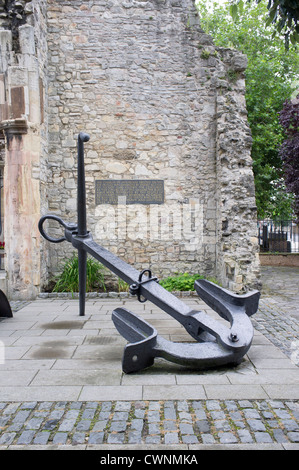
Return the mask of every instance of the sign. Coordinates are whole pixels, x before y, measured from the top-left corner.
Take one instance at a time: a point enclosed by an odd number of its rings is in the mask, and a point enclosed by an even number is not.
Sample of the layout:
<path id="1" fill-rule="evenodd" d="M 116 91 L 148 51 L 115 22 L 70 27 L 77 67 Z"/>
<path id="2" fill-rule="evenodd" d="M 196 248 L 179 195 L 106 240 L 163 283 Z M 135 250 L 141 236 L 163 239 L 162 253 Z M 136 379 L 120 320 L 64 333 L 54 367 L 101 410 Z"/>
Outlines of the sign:
<path id="1" fill-rule="evenodd" d="M 114 205 L 121 204 L 164 204 L 164 180 L 112 180 L 95 180 L 95 195 L 96 205 L 105 204 L 110 204 Z"/>

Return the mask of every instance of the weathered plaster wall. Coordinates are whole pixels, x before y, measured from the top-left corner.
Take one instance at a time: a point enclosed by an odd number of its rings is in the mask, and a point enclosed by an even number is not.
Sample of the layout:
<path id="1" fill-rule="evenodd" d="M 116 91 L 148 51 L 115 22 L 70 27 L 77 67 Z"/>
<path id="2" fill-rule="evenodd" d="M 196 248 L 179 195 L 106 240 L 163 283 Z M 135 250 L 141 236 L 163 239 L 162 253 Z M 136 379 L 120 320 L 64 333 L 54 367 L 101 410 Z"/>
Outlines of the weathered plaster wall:
<path id="1" fill-rule="evenodd" d="M 6 249 L 7 289 L 8 297 L 16 299 L 34 299 L 39 291 L 40 279 L 40 239 L 37 228 L 40 212 L 39 180 L 31 176 L 33 168 L 39 161 L 40 142 L 37 127 L 29 125 L 24 119 L 16 119 L 2 124 L 6 137 L 6 158 L 10 162 L 5 164 L 4 181 L 5 214 L 9 214 L 5 219 L 5 229 L 4 234 L 6 242 Z"/>

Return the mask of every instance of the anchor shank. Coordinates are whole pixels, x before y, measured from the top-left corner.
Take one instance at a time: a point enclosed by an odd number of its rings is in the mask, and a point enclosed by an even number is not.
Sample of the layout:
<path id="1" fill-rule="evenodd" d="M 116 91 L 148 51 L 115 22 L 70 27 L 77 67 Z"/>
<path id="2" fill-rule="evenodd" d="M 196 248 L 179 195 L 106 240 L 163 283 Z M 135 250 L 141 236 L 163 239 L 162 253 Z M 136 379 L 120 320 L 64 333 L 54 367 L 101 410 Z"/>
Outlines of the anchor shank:
<path id="1" fill-rule="evenodd" d="M 157 306 L 181 323 L 191 336 L 198 341 L 202 340 L 200 336 L 203 330 L 208 332 L 218 339 L 224 347 L 232 349 L 242 349 L 246 346 L 241 342 L 237 344 L 232 342 L 230 338 L 230 330 L 208 315 L 201 311 L 195 311 L 179 299 L 156 282 L 152 281 L 141 285 L 141 294 Z M 96 259 L 123 280 L 129 284 L 138 282 L 140 272 L 92 240 L 92 236 L 90 235 L 84 238 L 73 236 L 71 241 L 75 248 L 85 250 Z"/>
<path id="2" fill-rule="evenodd" d="M 90 138 L 88 134 L 80 132 L 78 139 L 78 160 L 77 164 L 78 174 L 77 205 L 78 227 L 78 237 L 87 237 L 86 207 L 86 196 L 85 179 L 84 156 L 84 142 L 88 142 Z M 86 279 L 86 272 L 87 268 L 86 264 L 87 260 L 87 255 L 85 251 L 81 249 L 78 249 L 78 258 L 79 280 L 79 308 L 80 316 L 84 316 L 85 314 Z"/>

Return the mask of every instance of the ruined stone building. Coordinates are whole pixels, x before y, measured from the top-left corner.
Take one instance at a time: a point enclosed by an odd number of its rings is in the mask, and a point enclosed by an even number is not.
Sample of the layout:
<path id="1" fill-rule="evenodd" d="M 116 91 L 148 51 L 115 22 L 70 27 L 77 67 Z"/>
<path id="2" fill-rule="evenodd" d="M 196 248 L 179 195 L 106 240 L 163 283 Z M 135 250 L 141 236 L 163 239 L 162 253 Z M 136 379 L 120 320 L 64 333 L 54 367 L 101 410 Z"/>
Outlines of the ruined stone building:
<path id="1" fill-rule="evenodd" d="M 0 241 L 5 243 L 5 250 L 1 252 L 1 286 L 11 299 L 33 299 L 45 288 L 62 261 L 71 254 L 72 248 L 68 243 L 50 244 L 41 238 L 38 229 L 39 217 L 51 211 L 69 222 L 76 222 L 76 175 L 77 135 L 82 130 L 91 136 L 85 147 L 88 228 L 96 241 L 140 269 L 151 268 L 154 275 L 160 277 L 180 272 L 198 273 L 215 277 L 227 288 L 240 292 L 256 286 L 259 270 L 255 199 L 251 157 L 251 137 L 244 98 L 246 59 L 240 52 L 214 46 L 212 38 L 203 32 L 192 0 L 1 0 L 0 5 L 0 56 L 1 234 Z M 59 229 L 53 222 L 52 233 L 57 236 Z"/>

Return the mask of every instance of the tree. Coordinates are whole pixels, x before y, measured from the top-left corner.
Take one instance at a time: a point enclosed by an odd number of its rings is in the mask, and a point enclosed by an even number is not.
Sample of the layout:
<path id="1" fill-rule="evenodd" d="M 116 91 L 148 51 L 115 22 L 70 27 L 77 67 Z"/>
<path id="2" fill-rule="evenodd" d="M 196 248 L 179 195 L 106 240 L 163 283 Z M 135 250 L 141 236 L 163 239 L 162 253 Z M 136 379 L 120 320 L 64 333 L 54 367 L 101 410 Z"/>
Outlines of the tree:
<path id="1" fill-rule="evenodd" d="M 265 20 L 267 13 L 267 6 L 262 3 L 246 3 L 240 8 L 238 17 L 233 21 L 229 12 L 230 4 L 220 5 L 217 1 L 213 3 L 200 0 L 198 4 L 201 27 L 212 36 L 216 45 L 236 49 L 247 55 L 248 65 L 246 72 L 246 100 L 249 124 L 251 129 L 253 141 L 252 151 L 253 167 L 255 179 L 256 198 L 259 218 L 278 216 L 278 212 L 284 218 L 291 216 L 291 209 L 290 196 L 286 195 L 286 204 L 281 204 L 283 192 L 281 184 L 277 184 L 282 180 L 282 163 L 278 151 L 284 137 L 278 114 L 281 110 L 286 99 L 290 98 L 293 91 L 292 84 L 299 74 L 299 57 L 292 43 L 287 53 L 284 47 L 284 41 L 277 36 L 273 38 L 273 25 L 265 27 Z M 282 210 L 279 211 L 274 202 L 279 199 Z M 278 186 L 280 190 L 280 196 L 278 199 L 276 193 Z"/>
<path id="2" fill-rule="evenodd" d="M 266 25 L 274 24 L 275 29 L 274 33 L 278 32 L 279 34 L 283 33 L 285 40 L 285 46 L 288 51 L 290 40 L 293 45 L 299 42 L 299 5 L 298 0 L 267 0 L 268 17 L 265 22 Z M 243 8 L 244 3 L 243 0 L 231 0 L 230 11 L 232 16 L 236 18 L 239 12 L 239 8 Z M 254 0 L 258 4 L 264 0 Z M 251 0 L 246 0 L 249 4 Z"/>
<path id="3" fill-rule="evenodd" d="M 287 190 L 295 195 L 295 211 L 298 221 L 299 219 L 299 93 L 295 100 L 286 100 L 279 116 L 280 123 L 284 129 L 286 137 L 280 148 L 279 154 L 283 163 L 284 177 Z"/>

